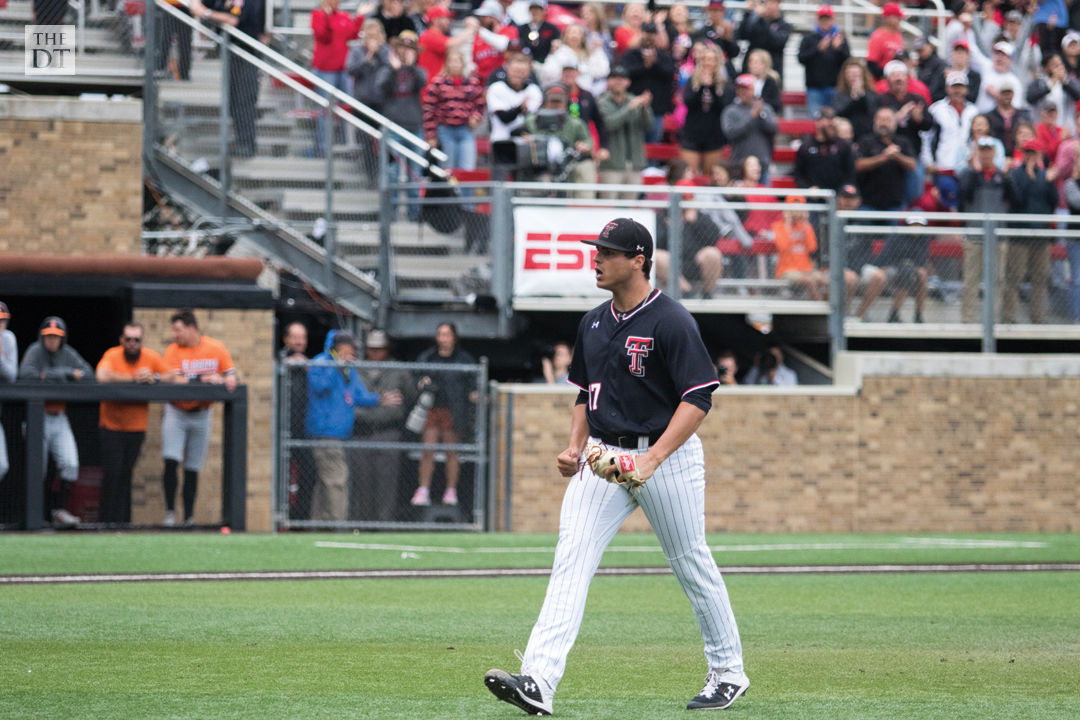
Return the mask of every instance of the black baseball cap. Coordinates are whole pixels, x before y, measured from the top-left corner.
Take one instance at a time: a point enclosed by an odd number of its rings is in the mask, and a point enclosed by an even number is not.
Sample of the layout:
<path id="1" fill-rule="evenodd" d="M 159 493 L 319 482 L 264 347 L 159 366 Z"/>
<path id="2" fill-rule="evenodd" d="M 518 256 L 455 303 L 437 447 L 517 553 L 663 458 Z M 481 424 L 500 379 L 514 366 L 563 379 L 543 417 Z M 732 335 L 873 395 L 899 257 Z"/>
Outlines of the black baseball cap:
<path id="1" fill-rule="evenodd" d="M 587 244 L 603 247 L 627 253 L 640 254 L 652 259 L 653 251 L 653 240 L 648 230 L 641 224 L 632 219 L 623 217 L 612 220 L 605 226 L 596 239 L 583 241 Z"/>
<path id="2" fill-rule="evenodd" d="M 629 74 L 625 66 L 618 64 L 611 68 L 608 77 L 617 77 L 628 78 Z"/>

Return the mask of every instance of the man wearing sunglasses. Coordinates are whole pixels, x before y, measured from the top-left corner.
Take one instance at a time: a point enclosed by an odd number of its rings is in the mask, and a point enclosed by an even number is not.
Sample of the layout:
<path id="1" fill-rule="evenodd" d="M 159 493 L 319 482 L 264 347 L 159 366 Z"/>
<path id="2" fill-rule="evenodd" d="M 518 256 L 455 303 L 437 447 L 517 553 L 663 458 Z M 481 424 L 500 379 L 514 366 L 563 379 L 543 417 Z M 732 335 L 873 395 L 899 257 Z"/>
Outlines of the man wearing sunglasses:
<path id="1" fill-rule="evenodd" d="M 144 440 L 148 422 L 148 402 L 101 402 L 99 420 L 102 441 L 101 448 L 104 468 L 100 500 L 99 521 L 105 523 L 130 523 L 132 474 Z M 96 377 L 99 382 L 152 383 L 160 381 L 170 382 L 173 376 L 168 372 L 161 357 L 156 351 L 143 347 L 144 329 L 138 322 L 129 322 L 124 326 L 119 345 L 107 350 L 97 365 Z"/>

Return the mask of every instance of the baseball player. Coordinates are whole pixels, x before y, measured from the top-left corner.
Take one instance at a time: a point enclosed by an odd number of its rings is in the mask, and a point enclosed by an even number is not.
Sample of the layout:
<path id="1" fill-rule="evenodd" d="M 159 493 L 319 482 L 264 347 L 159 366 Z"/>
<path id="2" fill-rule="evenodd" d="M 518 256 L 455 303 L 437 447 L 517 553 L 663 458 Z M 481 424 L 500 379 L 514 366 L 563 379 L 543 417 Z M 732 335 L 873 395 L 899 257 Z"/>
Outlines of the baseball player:
<path id="1" fill-rule="evenodd" d="M 552 699 L 582 621 L 587 591 L 604 550 L 625 518 L 639 505 L 654 529 L 671 568 L 689 598 L 703 636 L 709 669 L 703 690 L 687 704 L 687 709 L 722 709 L 731 705 L 748 687 L 737 626 L 722 577 L 704 538 L 704 463 L 702 445 L 695 432 L 711 406 L 711 393 L 719 382 L 694 320 L 682 306 L 649 285 L 654 240 L 644 226 L 628 218 L 618 218 L 607 224 L 596 240 L 596 286 L 611 292 L 613 298 L 586 314 L 579 327 L 568 381 L 580 389 L 573 412 L 568 446 L 557 458 L 559 473 L 570 479 L 561 508 L 559 539 L 545 600 L 522 659 L 520 675 L 494 669 L 485 674 L 485 685 L 497 697 L 535 715 L 551 715 Z"/>

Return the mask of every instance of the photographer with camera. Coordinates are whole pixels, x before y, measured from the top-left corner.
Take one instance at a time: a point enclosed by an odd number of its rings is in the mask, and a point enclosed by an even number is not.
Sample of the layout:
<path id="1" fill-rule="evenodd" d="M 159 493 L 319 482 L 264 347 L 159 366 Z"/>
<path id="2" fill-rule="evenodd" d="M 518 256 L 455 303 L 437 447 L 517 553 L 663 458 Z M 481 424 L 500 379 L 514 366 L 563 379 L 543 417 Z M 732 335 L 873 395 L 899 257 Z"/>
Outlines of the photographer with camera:
<path id="1" fill-rule="evenodd" d="M 544 101 L 540 110 L 526 118 L 524 125 L 524 134 L 541 142 L 540 171 L 536 177 L 536 181 L 553 182 L 596 183 L 596 170 L 590 154 L 593 146 L 591 134 L 585 122 L 579 118 L 571 116 L 568 111 L 568 87 L 556 82 L 544 91 Z M 590 198 L 595 196 L 592 191 L 574 191 L 573 198 Z"/>
<path id="2" fill-rule="evenodd" d="M 747 372 L 743 380 L 743 385 L 795 386 L 799 384 L 797 374 L 784 364 L 784 357 L 782 349 L 777 341 L 771 339 L 765 351 L 755 355 L 754 363 Z"/>
<path id="3" fill-rule="evenodd" d="M 739 370 L 737 357 L 733 350 L 725 348 L 718 353 L 715 361 L 719 381 L 721 385 L 736 386 L 738 385 L 737 377 Z"/>

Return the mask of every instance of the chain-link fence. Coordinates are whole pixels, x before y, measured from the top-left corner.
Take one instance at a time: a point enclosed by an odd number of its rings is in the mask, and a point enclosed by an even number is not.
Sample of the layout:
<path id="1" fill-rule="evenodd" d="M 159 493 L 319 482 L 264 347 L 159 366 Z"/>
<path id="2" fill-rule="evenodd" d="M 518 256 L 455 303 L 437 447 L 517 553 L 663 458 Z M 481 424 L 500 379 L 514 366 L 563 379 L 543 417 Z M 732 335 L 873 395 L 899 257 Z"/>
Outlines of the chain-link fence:
<path id="1" fill-rule="evenodd" d="M 847 315 L 842 330 L 848 336 L 864 335 L 866 326 L 880 323 L 931 326 L 968 325 L 972 328 L 942 328 L 953 337 L 983 334 L 985 349 L 992 349 L 995 336 L 1042 333 L 1029 326 L 1074 325 L 1080 321 L 1080 218 L 1066 215 L 984 215 L 945 213 L 892 213 L 840 212 L 837 231 L 844 240 L 833 258 L 842 258 L 843 280 L 847 296 L 844 308 L 833 307 Z M 1070 334 L 1064 327 L 1058 333 Z"/>
<path id="2" fill-rule="evenodd" d="M 278 365 L 278 453 L 275 516 L 277 528 L 376 529 L 484 529 L 487 501 L 487 364 L 373 362 L 339 363 L 317 361 Z"/>

